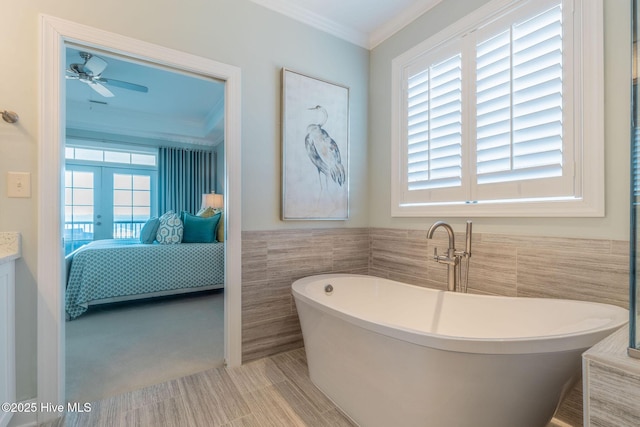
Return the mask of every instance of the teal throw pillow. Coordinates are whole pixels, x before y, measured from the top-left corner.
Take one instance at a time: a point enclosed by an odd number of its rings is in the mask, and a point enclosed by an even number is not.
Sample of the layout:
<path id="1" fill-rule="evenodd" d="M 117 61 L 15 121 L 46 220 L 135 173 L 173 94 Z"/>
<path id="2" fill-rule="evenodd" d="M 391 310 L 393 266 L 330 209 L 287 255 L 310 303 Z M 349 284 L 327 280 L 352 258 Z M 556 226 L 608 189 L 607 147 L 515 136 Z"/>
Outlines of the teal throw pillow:
<path id="1" fill-rule="evenodd" d="M 147 244 L 151 244 L 155 241 L 158 228 L 159 228 L 160 222 L 159 218 L 153 217 L 148 220 L 142 228 L 140 234 L 140 239 L 141 243 Z"/>
<path id="2" fill-rule="evenodd" d="M 184 230 L 182 242 L 185 243 L 211 243 L 216 242 L 216 232 L 221 215 L 220 213 L 210 217 L 205 218 L 190 214 L 187 212 L 182 212 L 182 219 L 184 226 Z"/>

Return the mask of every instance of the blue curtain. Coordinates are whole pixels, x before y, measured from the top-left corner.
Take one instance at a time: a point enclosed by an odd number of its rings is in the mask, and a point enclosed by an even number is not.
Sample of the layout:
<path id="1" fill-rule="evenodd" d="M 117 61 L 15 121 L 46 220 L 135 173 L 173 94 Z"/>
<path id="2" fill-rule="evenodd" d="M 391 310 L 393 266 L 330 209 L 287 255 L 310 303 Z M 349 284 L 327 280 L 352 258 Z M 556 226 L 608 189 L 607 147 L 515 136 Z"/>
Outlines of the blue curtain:
<path id="1" fill-rule="evenodd" d="M 158 161 L 158 190 L 159 214 L 172 210 L 177 213 L 184 211 L 194 214 L 200 209 L 202 194 L 211 192 L 214 182 L 215 172 L 214 151 L 185 149 L 170 147 L 160 147 Z"/>

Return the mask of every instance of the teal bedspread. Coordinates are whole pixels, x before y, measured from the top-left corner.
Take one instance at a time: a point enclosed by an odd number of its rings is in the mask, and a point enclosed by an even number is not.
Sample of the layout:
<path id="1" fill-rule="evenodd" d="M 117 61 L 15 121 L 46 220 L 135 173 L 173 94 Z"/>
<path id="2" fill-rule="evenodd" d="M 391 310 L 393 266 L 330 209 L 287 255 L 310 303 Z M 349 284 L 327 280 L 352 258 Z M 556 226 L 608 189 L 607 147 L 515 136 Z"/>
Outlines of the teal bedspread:
<path id="1" fill-rule="evenodd" d="M 108 298 L 130 296 L 204 286 L 224 284 L 224 243 L 143 244 L 136 240 L 117 239 L 95 241 L 78 249 L 67 257 L 69 264 L 65 308 L 71 320 L 85 312 L 92 301 Z"/>

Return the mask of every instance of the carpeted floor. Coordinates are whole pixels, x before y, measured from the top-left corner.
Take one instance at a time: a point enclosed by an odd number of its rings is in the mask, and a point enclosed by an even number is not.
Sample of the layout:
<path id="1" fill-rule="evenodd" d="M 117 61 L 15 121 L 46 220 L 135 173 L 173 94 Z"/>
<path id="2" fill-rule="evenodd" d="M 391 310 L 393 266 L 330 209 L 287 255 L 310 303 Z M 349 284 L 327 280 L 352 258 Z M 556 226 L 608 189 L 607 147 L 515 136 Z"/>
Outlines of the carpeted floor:
<path id="1" fill-rule="evenodd" d="M 93 308 L 75 320 L 66 322 L 66 401 L 90 402 L 224 365 L 224 336 L 223 291 L 203 293 L 137 302 L 119 303 Z"/>

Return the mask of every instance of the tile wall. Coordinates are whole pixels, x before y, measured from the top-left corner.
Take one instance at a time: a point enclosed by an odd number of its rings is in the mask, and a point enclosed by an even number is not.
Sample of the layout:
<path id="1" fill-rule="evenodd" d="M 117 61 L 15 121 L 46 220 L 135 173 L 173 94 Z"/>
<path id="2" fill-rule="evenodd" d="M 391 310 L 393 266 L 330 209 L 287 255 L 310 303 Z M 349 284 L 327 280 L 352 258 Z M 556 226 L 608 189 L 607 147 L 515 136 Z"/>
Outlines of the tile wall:
<path id="1" fill-rule="evenodd" d="M 628 285 L 629 241 L 619 241 L 529 236 L 512 236 L 474 232 L 469 277 L 469 292 L 476 293 L 514 296 L 564 298 L 608 303 L 628 308 Z M 446 266 L 436 263 L 432 260 L 434 246 L 442 253 L 448 246 L 447 234 L 443 229 L 437 230 L 433 240 L 426 239 L 426 230 L 371 229 L 370 274 L 428 287 L 446 289 Z M 463 249 L 465 240 L 464 233 L 455 233 L 457 249 Z"/>
<path id="2" fill-rule="evenodd" d="M 583 377 L 588 386 L 585 402 L 587 406 L 585 413 L 585 426 L 614 427 L 634 427 L 640 425 L 640 372 L 640 365 L 637 360 L 627 356 L 627 349 L 629 342 L 629 330 L 626 326 L 599 343 L 583 354 Z"/>
<path id="3" fill-rule="evenodd" d="M 302 337 L 290 286 L 296 279 L 315 274 L 344 272 L 375 275 L 431 288 L 446 289 L 446 266 L 432 262 L 434 246 L 441 252 L 448 247 L 446 231 L 438 230 L 433 240 L 426 239 L 426 230 L 371 228 L 352 229 L 251 231 L 243 232 L 242 273 L 243 362 L 303 346 Z M 469 293 L 475 293 L 514 296 L 564 298 L 610 303 L 628 308 L 628 241 L 621 241 L 474 233 L 469 278 Z M 557 417 L 573 426 L 581 425 L 582 413 L 581 389 L 578 385 Z M 456 246 L 464 248 L 464 233 L 456 233 Z"/>
<path id="4" fill-rule="evenodd" d="M 243 362 L 271 355 L 302 346 L 302 337 L 296 310 L 291 293 L 291 284 L 297 279 L 311 275 L 329 273 L 350 273 L 367 274 L 369 265 L 369 229 L 365 228 L 348 229 L 265 231 L 248 231 L 242 233 L 242 306 Z"/>

